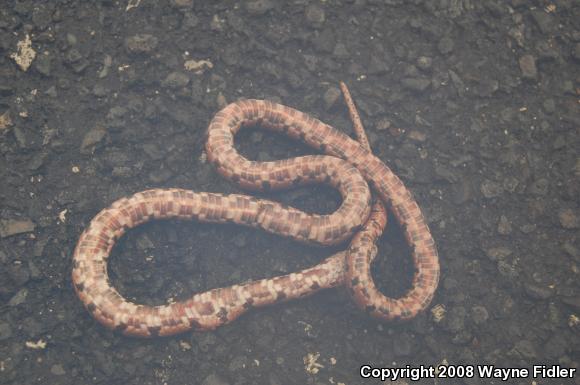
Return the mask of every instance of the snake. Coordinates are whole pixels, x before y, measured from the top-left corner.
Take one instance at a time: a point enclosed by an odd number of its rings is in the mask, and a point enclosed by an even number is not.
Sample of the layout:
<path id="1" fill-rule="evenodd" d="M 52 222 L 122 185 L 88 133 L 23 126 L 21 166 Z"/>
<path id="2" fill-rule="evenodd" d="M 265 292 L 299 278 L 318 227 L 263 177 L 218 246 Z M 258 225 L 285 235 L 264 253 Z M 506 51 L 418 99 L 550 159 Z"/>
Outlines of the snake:
<path id="1" fill-rule="evenodd" d="M 358 113 L 346 85 L 340 82 L 357 140 L 303 112 L 268 100 L 246 99 L 235 101 L 219 111 L 208 124 L 205 152 L 220 174 L 245 189 L 256 191 L 272 191 L 310 184 L 327 184 L 338 190 L 343 198 L 340 206 L 331 214 L 312 214 L 272 201 L 249 195 L 200 192 L 176 188 L 159 188 L 142 191 L 116 201 L 95 216 L 81 234 L 74 250 L 72 262 L 72 283 L 76 293 L 89 313 L 104 326 L 130 336 L 141 337 L 167 336 L 188 331 L 209 331 L 234 320 L 250 309 L 307 296 L 322 290 L 344 285 L 358 307 L 372 316 L 386 321 L 411 319 L 428 307 L 437 289 L 440 272 L 439 259 L 435 243 L 425 219 L 413 195 L 387 165 L 372 153 Z M 161 219 L 179 219 L 215 223 L 230 223 L 258 228 L 302 242 L 324 245 L 336 245 L 351 240 L 347 248 L 304 270 L 280 276 L 247 282 L 194 294 L 185 300 L 154 306 L 135 303 L 122 296 L 110 282 L 107 267 L 109 255 L 117 240 L 129 229 L 149 221 Z M 410 289 L 400 298 L 388 298 L 375 285 L 370 267 L 377 254 L 376 242 L 387 224 L 387 210 L 393 214 L 402 229 L 411 253 L 415 269 Z M 234 146 L 234 136 L 245 127 L 257 127 L 287 135 L 319 150 L 322 154 L 265 162 L 249 160 L 238 153 Z M 373 202 L 372 190 L 378 198 Z"/>

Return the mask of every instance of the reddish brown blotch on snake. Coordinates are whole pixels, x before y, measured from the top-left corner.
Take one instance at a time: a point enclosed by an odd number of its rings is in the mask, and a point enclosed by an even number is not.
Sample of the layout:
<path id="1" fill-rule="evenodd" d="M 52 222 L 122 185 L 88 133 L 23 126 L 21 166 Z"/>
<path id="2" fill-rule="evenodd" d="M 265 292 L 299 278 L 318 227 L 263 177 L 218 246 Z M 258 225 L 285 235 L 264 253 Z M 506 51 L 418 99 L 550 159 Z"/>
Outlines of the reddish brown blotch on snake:
<path id="1" fill-rule="evenodd" d="M 345 85 L 341 84 L 358 141 L 306 114 L 286 106 L 263 100 L 244 100 L 232 103 L 217 113 L 210 123 L 206 148 L 208 159 L 215 164 L 220 174 L 247 189 L 260 190 L 273 190 L 314 183 L 327 183 L 339 190 L 344 201 L 334 213 L 327 215 L 309 214 L 274 202 L 244 195 L 197 192 L 180 189 L 156 189 L 140 192 L 117 201 L 97 215 L 81 235 L 74 252 L 72 277 L 75 290 L 89 312 L 104 325 L 128 335 L 146 337 L 170 335 L 190 330 L 211 330 L 233 320 L 249 309 L 305 296 L 326 288 L 346 285 L 356 303 L 372 315 L 387 320 L 412 318 L 430 304 L 439 281 L 439 261 L 433 238 L 417 203 L 398 177 L 380 160 L 372 154 L 358 114 Z M 158 306 L 139 305 L 124 299 L 109 282 L 107 271 L 107 258 L 116 241 L 126 230 L 153 219 L 195 219 L 203 222 L 232 223 L 256 227 L 301 241 L 327 245 L 337 244 L 351 237 L 349 248 L 332 256 L 315 266 L 292 274 L 215 289 L 194 295 L 185 301 Z M 400 299 L 387 298 L 375 286 L 369 269 L 377 251 L 375 243 L 386 225 L 385 205 L 390 209 L 401 226 L 411 249 L 415 270 L 411 289 Z M 232 138 L 242 127 L 256 126 L 282 133 L 302 141 L 326 154 L 300 157 L 270 162 L 249 161 L 236 152 Z M 368 183 L 381 200 L 372 205 Z"/>

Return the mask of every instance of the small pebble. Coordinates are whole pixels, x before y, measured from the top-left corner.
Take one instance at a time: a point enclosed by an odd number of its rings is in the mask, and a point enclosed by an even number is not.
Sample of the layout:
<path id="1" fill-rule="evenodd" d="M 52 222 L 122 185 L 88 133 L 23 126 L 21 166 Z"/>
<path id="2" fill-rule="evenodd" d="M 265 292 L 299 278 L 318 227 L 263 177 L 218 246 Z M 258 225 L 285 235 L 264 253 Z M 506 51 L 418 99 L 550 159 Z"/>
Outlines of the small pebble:
<path id="1" fill-rule="evenodd" d="M 498 224 L 498 233 L 502 235 L 507 235 L 511 233 L 512 231 L 512 227 L 511 223 L 507 218 L 506 216 L 502 215 L 501 214 L 500 219 L 500 220 Z"/>
<path id="2" fill-rule="evenodd" d="M 429 57 L 425 56 L 419 56 L 421 57 L 417 58 L 416 63 L 417 67 L 425 71 L 430 70 L 432 67 L 433 59 Z"/>
<path id="3" fill-rule="evenodd" d="M 193 0 L 172 0 L 171 3 L 174 7 L 179 8 L 191 8 L 193 5 Z"/>
<path id="4" fill-rule="evenodd" d="M 524 79 L 532 80 L 536 79 L 538 75 L 535 58 L 531 55 L 523 55 L 519 60 L 519 64 L 522 75 Z"/>
<path id="5" fill-rule="evenodd" d="M 317 28 L 321 27 L 325 20 L 325 13 L 323 8 L 316 4 L 311 4 L 306 7 L 305 11 L 305 15 L 306 19 L 313 27 Z"/>
<path id="6" fill-rule="evenodd" d="M 543 101 L 543 106 L 544 110 L 547 114 L 551 114 L 555 112 L 556 108 L 554 99 L 548 98 Z"/>
<path id="7" fill-rule="evenodd" d="M 14 307 L 19 305 L 25 302 L 28 295 L 28 289 L 24 288 L 20 290 L 9 300 L 8 305 Z"/>
<path id="8" fill-rule="evenodd" d="M 140 53 L 149 53 L 157 47 L 158 43 L 158 38 L 152 35 L 148 34 L 138 34 L 125 39 L 125 45 L 126 49 L 131 53 L 139 54 Z"/>
<path id="9" fill-rule="evenodd" d="M 383 131 L 388 130 L 391 126 L 391 121 L 386 118 L 381 118 L 377 123 L 375 127 L 377 131 Z"/>
<path id="10" fill-rule="evenodd" d="M 256 0 L 254 1 L 250 1 L 246 3 L 246 9 L 250 15 L 262 15 L 266 13 L 270 10 L 274 8 L 274 3 L 270 0 Z"/>
<path id="11" fill-rule="evenodd" d="M 413 91 L 422 92 L 426 90 L 431 84 L 431 81 L 427 79 L 419 78 L 406 78 L 402 79 L 401 84 L 406 88 Z"/>
<path id="12" fill-rule="evenodd" d="M 482 306 L 473 306 L 471 310 L 471 315 L 474 322 L 477 325 L 485 323 L 488 319 L 489 318 L 489 314 L 486 308 Z"/>
<path id="13" fill-rule="evenodd" d="M 536 180 L 530 185 L 530 193 L 534 195 L 543 196 L 547 194 L 549 190 L 550 185 L 551 185 L 549 181 L 545 178 L 541 178 Z"/>
<path id="14" fill-rule="evenodd" d="M 34 68 L 42 75 L 47 77 L 51 75 L 51 69 L 52 65 L 50 56 L 46 54 L 41 54 L 39 55 L 38 55 L 34 63 Z"/>
<path id="15" fill-rule="evenodd" d="M 5 340 L 11 337 L 12 335 L 12 329 L 9 323 L 5 322 L 0 322 L 0 341 Z"/>
<path id="16" fill-rule="evenodd" d="M 211 374 L 207 377 L 206 377 L 202 383 L 202 385 L 229 385 L 230 383 L 228 382 L 220 376 L 216 374 Z"/>
<path id="17" fill-rule="evenodd" d="M 465 323 L 466 311 L 464 307 L 459 306 L 453 308 L 450 310 L 446 319 L 447 321 L 447 329 L 452 332 L 459 332 L 464 329 Z"/>
<path id="18" fill-rule="evenodd" d="M 561 226 L 566 229 L 576 229 L 580 227 L 580 220 L 578 216 L 576 211 L 572 209 L 565 209 L 560 211 L 558 215 Z"/>
<path id="19" fill-rule="evenodd" d="M 448 37 L 444 37 L 439 41 L 438 45 L 438 49 L 441 54 L 446 55 L 452 52 L 454 48 L 454 43 L 452 39 Z"/>
<path id="20" fill-rule="evenodd" d="M 571 243 L 570 242 L 566 242 L 562 247 L 562 248 L 568 255 L 577 260 L 580 261 L 580 250 Z"/>
<path id="21" fill-rule="evenodd" d="M 107 133 L 106 129 L 100 125 L 91 129 L 84 137 L 81 144 L 80 149 L 81 154 L 90 154 L 94 149 L 96 145 L 102 141 Z"/>
<path id="22" fill-rule="evenodd" d="M 59 376 L 65 375 L 66 373 L 66 372 L 61 364 L 56 364 L 52 366 L 50 370 L 52 374 Z"/>
<path id="23" fill-rule="evenodd" d="M 525 291 L 527 295 L 533 299 L 542 300 L 548 299 L 552 296 L 553 292 L 554 291 L 547 287 L 544 287 L 532 284 L 526 284 L 525 287 Z"/>
<path id="24" fill-rule="evenodd" d="M 190 81 L 190 79 L 188 75 L 182 72 L 174 71 L 167 75 L 167 77 L 161 82 L 164 87 L 175 89 L 182 88 L 188 85 Z"/>
<path id="25" fill-rule="evenodd" d="M 487 180 L 485 180 L 481 185 L 480 189 L 484 197 L 490 199 L 490 198 L 494 198 L 499 196 L 502 195 L 503 191 L 503 187 L 499 184 L 493 181 Z"/>
<path id="26" fill-rule="evenodd" d="M 27 219 L 2 219 L 0 222 L 0 238 L 3 238 L 24 233 L 31 232 L 35 230 L 35 224 L 31 220 Z"/>
<path id="27" fill-rule="evenodd" d="M 341 91 L 336 87 L 331 87 L 324 93 L 323 97 L 324 103 L 326 110 L 328 110 L 332 108 L 340 98 L 341 96 Z"/>
<path id="28" fill-rule="evenodd" d="M 517 342 L 514 347 L 510 353 L 520 358 L 528 360 L 532 360 L 537 358 L 537 354 L 535 349 L 531 341 L 527 340 L 522 340 Z"/>

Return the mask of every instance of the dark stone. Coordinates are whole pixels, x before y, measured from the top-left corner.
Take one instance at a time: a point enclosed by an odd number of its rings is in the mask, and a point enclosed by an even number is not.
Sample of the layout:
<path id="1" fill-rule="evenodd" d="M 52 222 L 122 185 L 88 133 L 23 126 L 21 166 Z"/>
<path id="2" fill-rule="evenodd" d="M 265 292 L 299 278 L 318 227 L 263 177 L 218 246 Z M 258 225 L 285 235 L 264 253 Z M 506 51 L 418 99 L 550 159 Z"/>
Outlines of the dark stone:
<path id="1" fill-rule="evenodd" d="M 405 78 L 401 80 L 401 84 L 406 88 L 412 91 L 421 92 L 425 91 L 431 84 L 431 82 L 429 79 L 417 78 Z"/>
<path id="2" fill-rule="evenodd" d="M 266 13 L 275 7 L 275 3 L 271 0 L 255 0 L 246 2 L 246 9 L 250 15 L 262 15 Z"/>
<path id="3" fill-rule="evenodd" d="M 138 34 L 125 39 L 125 46 L 128 52 L 136 54 L 145 53 L 150 53 L 157 48 L 159 42 L 158 38 L 150 34 Z"/>
<path id="4" fill-rule="evenodd" d="M 218 374 L 211 374 L 205 378 L 202 383 L 202 385 L 230 385 L 230 383 Z"/>
<path id="5" fill-rule="evenodd" d="M 546 12 L 541 7 L 531 11 L 531 14 L 536 24 L 539 28 L 543 35 L 547 35 L 551 34 L 557 27 L 557 24 L 552 15 Z"/>
<path id="6" fill-rule="evenodd" d="M 465 320 L 467 313 L 464 307 L 459 306 L 457 307 L 453 307 L 449 312 L 446 318 L 446 327 L 449 331 L 457 333 L 463 330 L 465 326 Z"/>
<path id="7" fill-rule="evenodd" d="M 525 285 L 525 290 L 527 295 L 531 297 L 533 299 L 544 300 L 550 298 L 553 294 L 553 290 L 547 287 L 544 287 L 536 285 L 530 283 Z"/>
<path id="8" fill-rule="evenodd" d="M 522 73 L 523 78 L 529 80 L 536 80 L 538 76 L 538 73 L 536 65 L 536 60 L 533 56 L 528 54 L 520 57 L 519 62 L 520 69 Z"/>
<path id="9" fill-rule="evenodd" d="M 176 89 L 186 87 L 190 80 L 189 76 L 185 73 L 178 71 L 176 71 L 171 73 L 163 80 L 162 84 L 164 87 Z"/>
<path id="10" fill-rule="evenodd" d="M 325 12 L 323 8 L 319 5 L 315 3 L 310 3 L 305 9 L 305 17 L 312 27 L 316 28 L 320 28 L 324 23 L 326 19 Z"/>
<path id="11" fill-rule="evenodd" d="M 33 67 L 42 75 L 47 77 L 51 75 L 51 71 L 52 65 L 51 57 L 46 54 L 42 53 L 38 55 L 37 56 L 33 64 Z"/>
<path id="12" fill-rule="evenodd" d="M 437 47 L 438 47 L 439 52 L 444 55 L 446 55 L 452 52 L 454 48 L 454 42 L 451 38 L 447 37 L 443 37 L 439 42 Z"/>
<path id="13" fill-rule="evenodd" d="M 532 342 L 528 340 L 520 340 L 515 344 L 513 349 L 507 354 L 513 357 L 525 360 L 529 362 L 529 360 L 533 360 L 537 359 L 537 355 L 536 350 Z"/>
<path id="14" fill-rule="evenodd" d="M 471 312 L 472 318 L 474 323 L 478 325 L 485 323 L 488 319 L 489 318 L 489 314 L 486 308 L 482 306 L 476 306 L 472 307 Z"/>
<path id="15" fill-rule="evenodd" d="M 0 321 L 0 341 L 5 340 L 11 337 L 12 335 L 12 328 L 10 324 L 9 323 Z"/>

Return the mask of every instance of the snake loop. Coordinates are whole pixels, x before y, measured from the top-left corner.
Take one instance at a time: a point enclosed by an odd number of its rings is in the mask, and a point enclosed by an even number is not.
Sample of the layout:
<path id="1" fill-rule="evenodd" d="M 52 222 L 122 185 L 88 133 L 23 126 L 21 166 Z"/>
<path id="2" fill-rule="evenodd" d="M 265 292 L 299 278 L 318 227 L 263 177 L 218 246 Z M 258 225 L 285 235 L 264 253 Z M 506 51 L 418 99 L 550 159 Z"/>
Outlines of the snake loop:
<path id="1" fill-rule="evenodd" d="M 312 183 L 328 183 L 340 191 L 344 202 L 334 213 L 327 215 L 309 214 L 274 202 L 236 194 L 227 195 L 176 189 L 156 189 L 140 192 L 117 201 L 97 215 L 81 235 L 74 252 L 72 277 L 75 290 L 89 312 L 104 325 L 128 335 L 147 337 L 180 333 L 191 329 L 210 330 L 233 320 L 249 309 L 305 296 L 323 289 L 345 284 L 357 304 L 372 315 L 384 319 L 409 319 L 428 306 L 432 299 L 439 280 L 439 263 L 434 241 L 419 207 L 399 178 L 372 153 L 348 90 L 341 84 L 359 142 L 306 114 L 286 106 L 262 100 L 244 100 L 230 104 L 215 115 L 208 128 L 207 155 L 223 176 L 248 189 L 277 189 Z M 133 303 L 122 297 L 110 284 L 107 273 L 107 260 L 114 243 L 128 229 L 153 219 L 168 218 L 195 219 L 204 222 L 233 223 L 261 228 L 266 231 L 294 238 L 300 241 L 326 245 L 339 243 L 354 236 L 347 250 L 337 253 L 315 266 L 295 273 L 197 293 L 185 301 L 158 306 L 147 306 Z M 415 270 L 412 287 L 401 299 L 386 298 L 375 286 L 370 271 L 370 265 L 376 253 L 375 243 L 386 225 L 385 204 L 403 227 L 407 242 L 411 247 Z M 234 134 L 246 126 L 257 126 L 297 138 L 326 154 L 268 162 L 249 161 L 237 153 L 233 145 Z M 371 206 L 371 197 L 367 182 L 371 184 L 381 200 Z"/>

